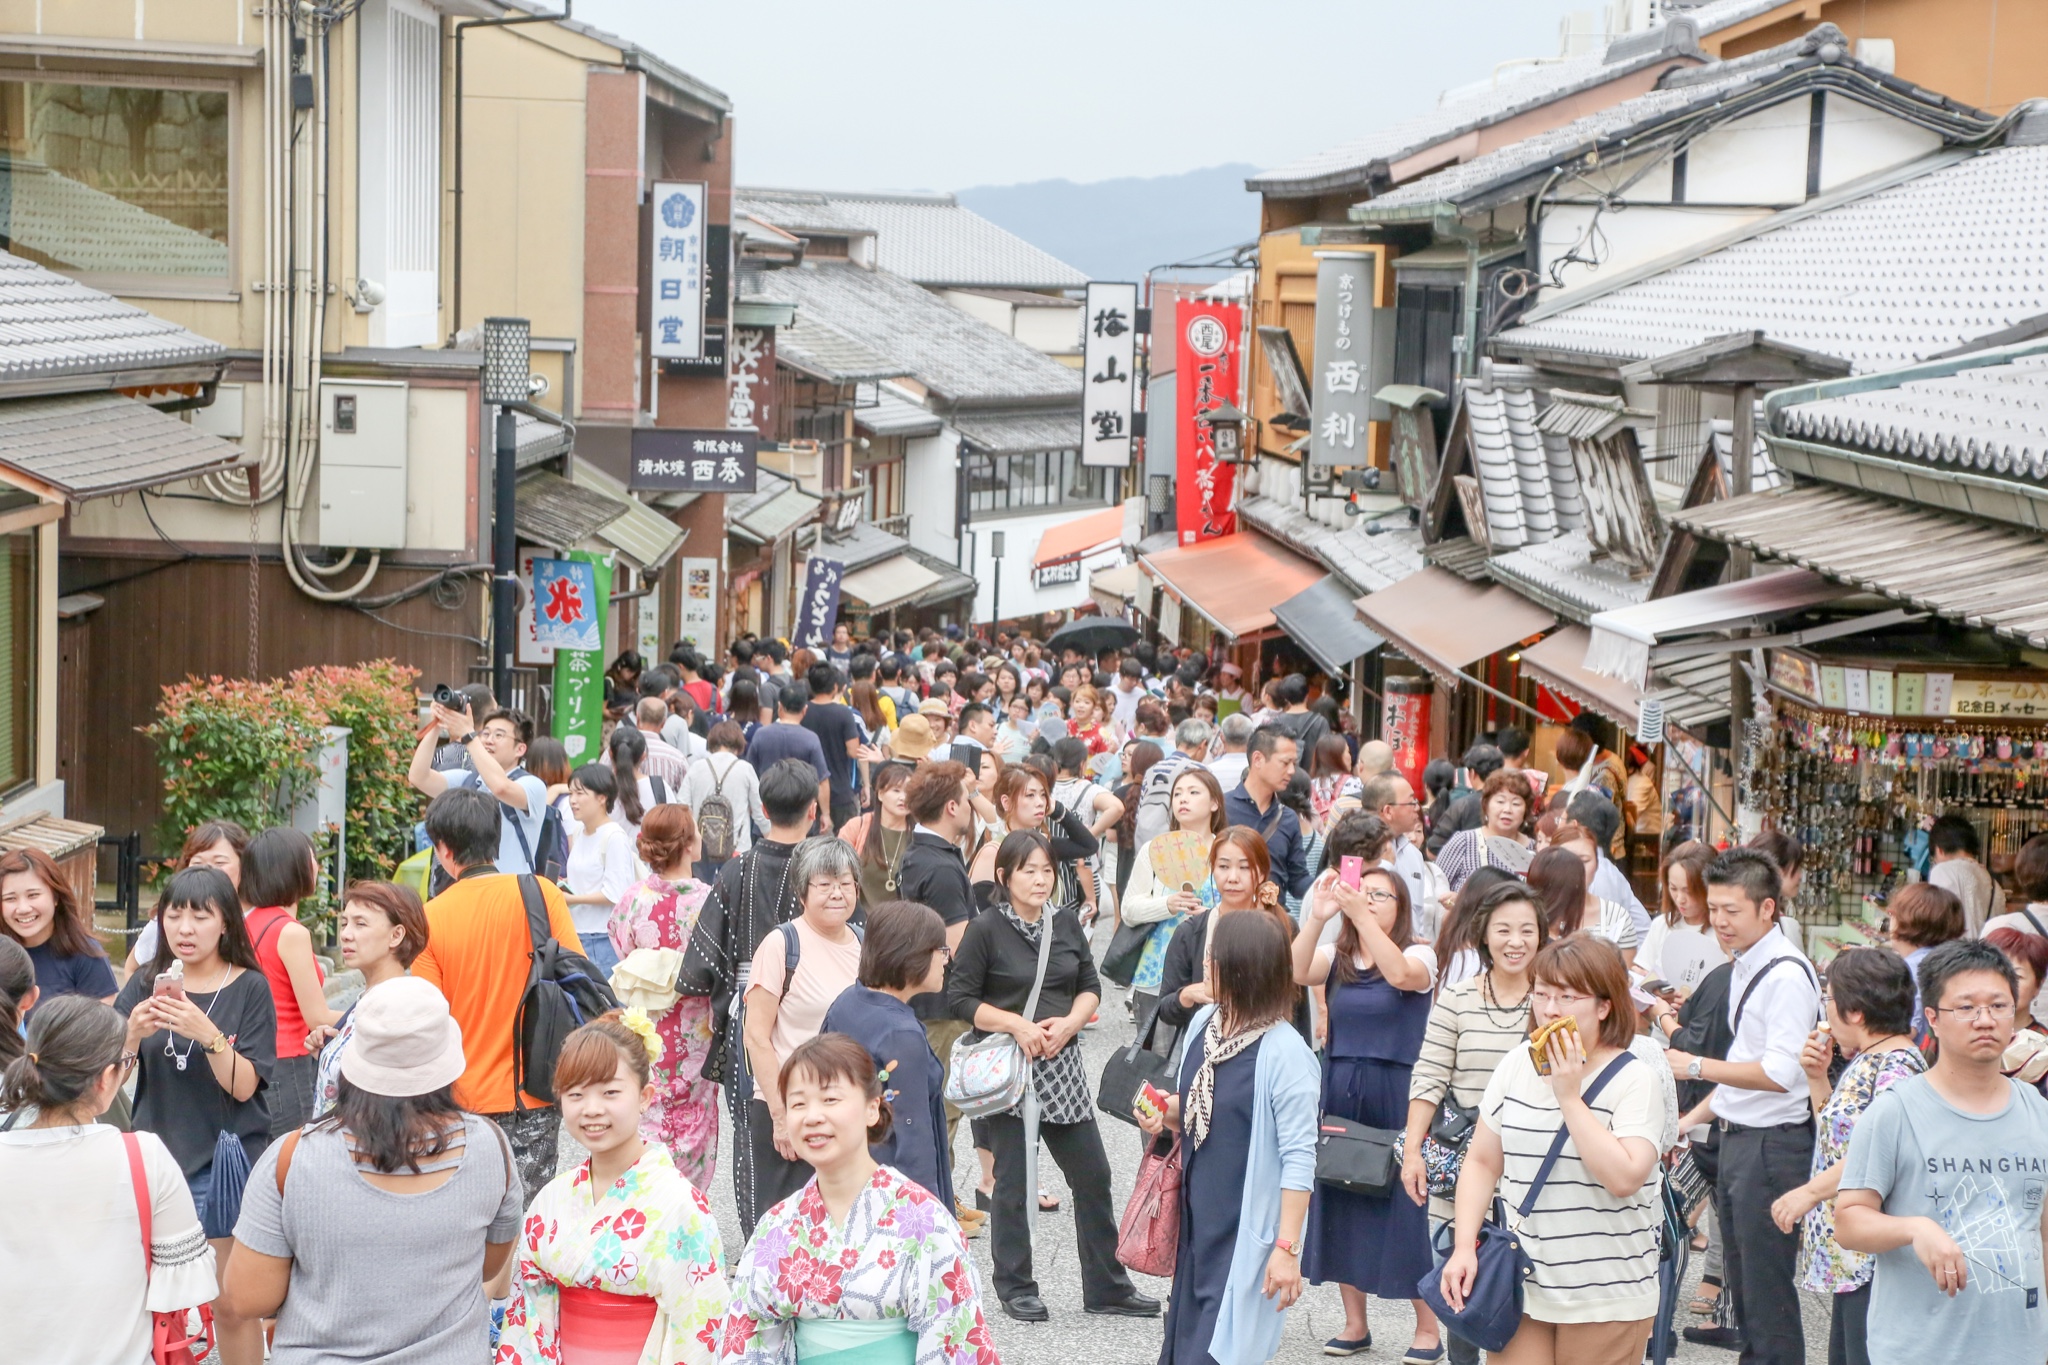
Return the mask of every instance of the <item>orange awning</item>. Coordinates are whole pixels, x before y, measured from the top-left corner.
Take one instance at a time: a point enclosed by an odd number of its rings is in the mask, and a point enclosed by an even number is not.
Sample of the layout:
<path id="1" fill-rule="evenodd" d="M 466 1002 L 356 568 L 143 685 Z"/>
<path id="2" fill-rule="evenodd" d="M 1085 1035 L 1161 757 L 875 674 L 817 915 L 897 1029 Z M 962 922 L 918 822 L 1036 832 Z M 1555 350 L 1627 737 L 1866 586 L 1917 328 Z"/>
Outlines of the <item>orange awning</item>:
<path id="1" fill-rule="evenodd" d="M 1034 568 L 1041 568 L 1077 559 L 1092 551 L 1120 543 L 1125 513 L 1121 506 L 1112 506 L 1051 527 L 1044 532 L 1034 556 Z"/>
<path id="2" fill-rule="evenodd" d="M 1381 590 L 1354 600 L 1360 619 L 1400 651 L 1448 684 L 1469 681 L 1463 670 L 1472 663 L 1554 628 L 1558 621 L 1554 614 L 1499 583 L 1471 583 L 1441 568 L 1429 566 Z"/>
<path id="3" fill-rule="evenodd" d="M 1273 608 L 1326 577 L 1326 570 L 1253 531 L 1240 532 L 1184 548 L 1172 548 L 1141 557 L 1139 562 L 1148 574 L 1227 636 L 1237 640 L 1276 627 Z"/>

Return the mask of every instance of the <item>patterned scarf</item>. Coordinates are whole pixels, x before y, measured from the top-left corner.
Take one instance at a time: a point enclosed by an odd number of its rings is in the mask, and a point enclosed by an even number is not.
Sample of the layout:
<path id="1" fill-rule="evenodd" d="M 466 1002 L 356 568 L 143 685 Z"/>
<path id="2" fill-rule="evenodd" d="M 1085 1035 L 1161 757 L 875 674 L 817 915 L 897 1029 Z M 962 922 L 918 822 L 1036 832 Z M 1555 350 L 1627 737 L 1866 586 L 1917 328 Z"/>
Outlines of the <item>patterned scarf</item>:
<path id="1" fill-rule="evenodd" d="M 1213 1112 L 1215 1069 L 1255 1045 L 1266 1032 L 1277 1025 L 1272 1021 L 1225 1039 L 1222 1033 L 1222 1017 L 1220 1011 L 1211 1016 L 1203 1035 L 1204 1055 L 1190 1086 L 1183 1126 L 1191 1145 L 1198 1148 L 1207 1136 Z"/>

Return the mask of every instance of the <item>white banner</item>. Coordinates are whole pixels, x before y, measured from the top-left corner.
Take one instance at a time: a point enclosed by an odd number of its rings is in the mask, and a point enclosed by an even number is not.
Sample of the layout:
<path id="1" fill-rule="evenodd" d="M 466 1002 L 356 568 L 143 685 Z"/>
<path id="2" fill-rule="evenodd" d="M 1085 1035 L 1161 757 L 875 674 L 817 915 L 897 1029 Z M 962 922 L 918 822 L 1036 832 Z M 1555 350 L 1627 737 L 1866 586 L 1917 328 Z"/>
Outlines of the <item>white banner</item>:
<path id="1" fill-rule="evenodd" d="M 649 354 L 657 360 L 691 360 L 703 358 L 706 280 L 705 231 L 707 185 L 703 182 L 655 182 L 652 187 L 653 214 L 648 244 L 652 296 L 649 315 Z"/>
<path id="2" fill-rule="evenodd" d="M 1138 289 L 1136 284 L 1092 282 L 1087 285 L 1084 315 L 1083 397 L 1081 459 L 1085 466 L 1128 467 L 1132 459 L 1131 421 L 1135 405 L 1136 320 Z"/>
<path id="3" fill-rule="evenodd" d="M 516 662 L 520 666 L 553 666 L 555 649 L 539 645 L 535 604 L 529 592 L 521 613 Z M 553 558 L 553 551 L 522 545 L 518 552 L 518 575 L 522 583 L 530 584 L 533 580 L 535 558 Z"/>
<path id="4" fill-rule="evenodd" d="M 678 637 L 681 642 L 693 644 L 706 658 L 715 657 L 718 651 L 718 617 L 717 586 L 719 561 L 714 557 L 682 557 L 680 561 L 681 591 Z"/>

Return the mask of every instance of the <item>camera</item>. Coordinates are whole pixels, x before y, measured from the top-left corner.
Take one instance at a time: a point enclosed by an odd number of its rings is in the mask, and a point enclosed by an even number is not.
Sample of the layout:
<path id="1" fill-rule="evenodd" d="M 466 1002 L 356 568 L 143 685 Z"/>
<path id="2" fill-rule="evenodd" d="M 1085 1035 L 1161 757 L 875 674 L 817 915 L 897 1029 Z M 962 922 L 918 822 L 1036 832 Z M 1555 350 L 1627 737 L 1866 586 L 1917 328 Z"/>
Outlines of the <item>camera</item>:
<path id="1" fill-rule="evenodd" d="M 448 684 L 442 683 L 436 686 L 433 693 L 433 699 L 436 704 L 449 709 L 459 711 L 465 709 L 466 700 Z"/>

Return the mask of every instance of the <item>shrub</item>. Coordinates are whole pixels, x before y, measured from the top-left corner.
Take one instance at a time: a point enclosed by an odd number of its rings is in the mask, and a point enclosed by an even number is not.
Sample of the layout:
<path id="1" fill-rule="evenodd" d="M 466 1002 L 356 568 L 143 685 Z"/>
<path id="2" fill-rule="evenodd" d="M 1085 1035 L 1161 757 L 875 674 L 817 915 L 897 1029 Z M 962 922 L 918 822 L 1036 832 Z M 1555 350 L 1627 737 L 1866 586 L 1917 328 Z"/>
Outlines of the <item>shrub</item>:
<path id="1" fill-rule="evenodd" d="M 348 727 L 347 844 L 350 876 L 380 876 L 410 853 L 412 828 L 423 810 L 423 800 L 406 779 L 416 740 L 416 707 L 414 687 L 419 671 L 386 658 L 354 667 L 324 666 L 299 670 L 290 676 L 290 686 L 305 693 L 326 716 L 326 724 Z"/>

